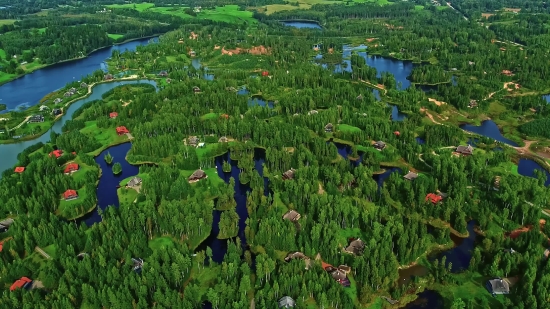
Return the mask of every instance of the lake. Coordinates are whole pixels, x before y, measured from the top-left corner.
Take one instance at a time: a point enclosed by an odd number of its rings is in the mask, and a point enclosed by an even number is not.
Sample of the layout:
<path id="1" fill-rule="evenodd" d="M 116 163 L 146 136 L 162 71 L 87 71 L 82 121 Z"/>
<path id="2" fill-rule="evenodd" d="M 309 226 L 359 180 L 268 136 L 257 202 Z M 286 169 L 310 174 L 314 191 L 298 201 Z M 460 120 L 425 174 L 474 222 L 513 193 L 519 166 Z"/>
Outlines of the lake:
<path id="1" fill-rule="evenodd" d="M 145 45 L 152 39 L 150 38 L 136 40 L 119 45 L 103 48 L 91 53 L 88 57 L 76 60 L 58 63 L 33 72 L 13 81 L 0 86 L 0 103 L 6 104 L 8 110 L 13 110 L 23 106 L 29 107 L 38 104 L 41 99 L 46 95 L 65 86 L 69 82 L 76 81 L 102 68 L 103 62 L 111 56 L 114 49 L 122 52 L 126 50 L 134 51 L 138 46 Z M 153 40 L 159 40 L 156 36 Z"/>
<path id="2" fill-rule="evenodd" d="M 550 94 L 546 94 L 548 95 L 544 95 L 542 96 L 544 100 L 548 103 L 550 103 Z"/>
<path id="3" fill-rule="evenodd" d="M 451 238 L 455 242 L 455 246 L 452 249 L 445 251 L 438 256 L 438 259 L 445 257 L 447 267 L 451 263 L 452 265 L 451 272 L 455 273 L 460 272 L 466 270 L 469 266 L 472 257 L 472 253 L 477 235 L 474 230 L 475 224 L 476 226 L 476 221 L 472 220 L 467 223 L 468 238 L 460 238 L 451 233 Z"/>
<path id="4" fill-rule="evenodd" d="M 282 21 L 280 22 L 286 26 L 288 26 L 303 29 L 303 28 L 318 29 L 322 30 L 322 28 L 317 22 L 309 21 Z"/>
<path id="5" fill-rule="evenodd" d="M 145 80 L 135 80 L 133 81 L 122 81 L 98 84 L 93 87 L 91 95 L 86 98 L 77 101 L 70 105 L 63 116 L 53 126 L 47 133 L 35 139 L 11 144 L 4 144 L 0 145 L 0 152 L 2 155 L 2 160 L 0 160 L 0 171 L 13 168 L 17 163 L 17 155 L 25 149 L 39 142 L 46 143 L 50 140 L 50 133 L 52 129 L 55 133 L 60 133 L 62 128 L 66 121 L 71 119 L 74 112 L 84 104 L 91 101 L 101 99 L 104 93 L 118 86 L 131 84 L 146 83 L 156 86 L 155 81 Z"/>
<path id="6" fill-rule="evenodd" d="M 418 298 L 414 301 L 404 306 L 399 308 L 403 309 L 438 309 L 444 307 L 444 301 L 442 296 L 438 292 L 431 290 L 425 290 L 418 294 Z"/>
<path id="7" fill-rule="evenodd" d="M 494 121 L 490 120 L 486 120 L 481 123 L 481 126 L 477 126 L 469 124 L 464 124 L 460 125 L 461 129 L 481 135 L 491 138 L 497 141 L 505 143 L 512 146 L 517 147 L 518 144 L 506 138 L 501 134 L 500 130 Z"/>
<path id="8" fill-rule="evenodd" d="M 543 168 L 536 162 L 533 160 L 522 158 L 519 160 L 518 167 L 518 173 L 521 175 L 536 178 L 535 174 L 535 170 L 541 171 L 541 172 L 545 173 L 547 178 L 545 184 L 546 186 L 550 185 L 550 173 Z"/>

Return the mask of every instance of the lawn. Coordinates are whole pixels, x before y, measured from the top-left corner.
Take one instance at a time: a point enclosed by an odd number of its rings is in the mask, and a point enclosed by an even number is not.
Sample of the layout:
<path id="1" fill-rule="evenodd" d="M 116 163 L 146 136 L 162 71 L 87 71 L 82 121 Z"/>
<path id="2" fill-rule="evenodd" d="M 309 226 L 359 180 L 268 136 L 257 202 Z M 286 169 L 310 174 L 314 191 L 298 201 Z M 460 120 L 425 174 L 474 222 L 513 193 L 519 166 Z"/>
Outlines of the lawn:
<path id="1" fill-rule="evenodd" d="M 10 80 L 16 76 L 16 74 L 9 74 L 2 72 L 0 72 L 0 83 L 6 82 Z"/>
<path id="2" fill-rule="evenodd" d="M 90 209 L 85 209 L 82 205 L 83 201 L 87 199 L 87 191 L 83 188 L 77 190 L 78 198 L 73 200 L 67 201 L 60 196 L 60 203 L 58 209 L 56 210 L 56 214 L 61 216 L 65 218 L 74 218 L 76 213 L 82 214 L 87 212 Z"/>
<path id="3" fill-rule="evenodd" d="M 0 59 L 4 59 L 6 58 L 6 54 L 5 50 L 1 49 L 0 50 Z"/>
<path id="4" fill-rule="evenodd" d="M 198 182 L 193 183 L 192 185 L 196 185 L 201 182 L 207 181 L 211 181 L 209 182 L 216 187 L 221 183 L 224 183 L 223 179 L 221 179 L 217 173 L 217 169 L 214 167 L 212 168 L 203 168 L 204 171 L 208 177 L 207 179 L 203 179 Z M 195 171 L 188 170 L 184 170 L 180 173 L 185 177 L 189 177 Z"/>
<path id="5" fill-rule="evenodd" d="M 53 244 L 42 248 L 44 252 L 46 252 L 51 258 L 55 258 L 56 256 L 56 245 Z"/>
<path id="6" fill-rule="evenodd" d="M 118 189 L 117 190 L 117 194 L 119 201 L 120 207 L 124 206 L 128 206 L 129 207 L 133 204 L 136 199 L 138 195 L 137 191 L 131 188 L 122 187 Z"/>
<path id="7" fill-rule="evenodd" d="M 38 28 L 39 33 L 42 34 L 46 31 L 47 28 Z"/>
<path id="8" fill-rule="evenodd" d="M 267 5 L 263 7 L 266 11 L 264 12 L 269 15 L 276 12 L 283 11 L 299 9 L 309 9 L 312 5 L 319 4 L 339 4 L 344 3 L 339 1 L 319 0 L 299 0 L 291 2 L 298 2 L 299 6 L 296 6 L 288 4 L 275 4 Z M 358 2 L 363 2 L 362 0 Z"/>
<path id="9" fill-rule="evenodd" d="M 140 12 L 141 12 L 150 8 L 154 7 L 154 4 L 152 3 L 142 2 L 142 3 L 133 4 L 135 3 L 120 4 L 114 4 L 106 6 L 109 8 L 117 9 L 121 9 L 125 8 L 134 9 Z"/>
<path id="10" fill-rule="evenodd" d="M 197 18 L 202 19 L 208 19 L 214 21 L 224 22 L 229 23 L 250 23 L 252 24 L 257 23 L 257 20 L 252 17 L 253 13 L 249 11 L 240 11 L 239 6 L 235 5 L 227 5 L 222 7 L 217 7 L 213 10 L 204 10 L 198 14 Z"/>
<path id="11" fill-rule="evenodd" d="M 215 119 L 220 117 L 220 114 L 218 113 L 209 113 L 207 114 L 206 114 L 202 116 L 201 117 L 202 120 Z"/>
<path id="12" fill-rule="evenodd" d="M 445 303 L 452 304 L 453 300 L 459 298 L 467 303 L 471 301 L 476 305 L 475 308 L 505 308 L 504 303 L 504 299 L 508 296 L 500 295 L 494 297 L 489 293 L 487 291 L 484 285 L 487 279 L 478 273 L 467 273 L 463 274 L 455 274 L 456 279 L 458 280 L 459 284 L 436 284 L 433 288 L 442 295 L 445 300 Z"/>
<path id="13" fill-rule="evenodd" d="M 118 136 L 114 128 L 102 129 L 98 128 L 96 121 L 87 121 L 85 127 L 81 131 L 83 134 L 98 141 L 103 147 L 92 153 L 94 154 L 106 147 L 124 142 L 128 140 L 128 137 L 125 135 Z"/>
<path id="14" fill-rule="evenodd" d="M 124 36 L 120 34 L 112 34 L 108 33 L 108 37 L 115 40 L 120 38 Z"/>
<path id="15" fill-rule="evenodd" d="M 174 242 L 172 238 L 163 236 L 164 237 L 157 237 L 149 241 L 149 248 L 152 250 L 160 250 L 171 247 L 174 247 Z"/>
<path id="16" fill-rule="evenodd" d="M 28 72 L 29 71 L 33 71 L 41 68 L 46 66 L 45 64 L 41 64 L 38 60 L 35 59 L 33 62 L 29 63 L 26 64 L 21 66 L 22 68 L 23 69 Z"/>

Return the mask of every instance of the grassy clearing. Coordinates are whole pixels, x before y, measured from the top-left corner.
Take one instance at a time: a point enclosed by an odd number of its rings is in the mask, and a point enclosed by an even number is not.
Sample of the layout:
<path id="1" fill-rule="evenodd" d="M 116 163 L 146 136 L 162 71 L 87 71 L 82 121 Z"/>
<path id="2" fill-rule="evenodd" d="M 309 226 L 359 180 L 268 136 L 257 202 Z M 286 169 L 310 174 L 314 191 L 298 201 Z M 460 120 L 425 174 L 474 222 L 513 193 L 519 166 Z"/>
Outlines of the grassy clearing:
<path id="1" fill-rule="evenodd" d="M 174 242 L 172 238 L 163 236 L 165 237 L 157 237 L 149 241 L 148 245 L 151 250 L 162 250 L 166 248 L 173 247 L 174 247 Z"/>
<path id="2" fill-rule="evenodd" d="M 47 246 L 43 248 L 42 248 L 50 257 L 55 258 L 56 256 L 56 249 L 57 251 L 56 245 L 52 244 L 52 245 Z"/>
<path id="3" fill-rule="evenodd" d="M 300 9 L 309 9 L 312 5 L 319 4 L 337 4 L 342 3 L 338 1 L 320 0 L 299 0 L 291 2 L 298 2 L 299 5 L 297 6 L 289 4 L 277 4 L 267 5 L 262 8 L 265 9 L 265 13 L 269 15 L 270 14 L 281 11 L 284 11 Z M 364 2 L 363 0 L 359 2 Z"/>
<path id="4" fill-rule="evenodd" d="M 155 7 L 150 9 L 150 11 L 156 12 L 158 13 L 176 16 L 185 19 L 189 18 L 193 18 L 192 16 L 186 13 L 185 14 L 185 9 L 189 7 Z"/>
<path id="5" fill-rule="evenodd" d="M 118 189 L 117 190 L 117 194 L 119 201 L 120 206 L 126 206 L 131 207 L 136 199 L 138 195 L 137 191 L 131 188 L 122 187 Z"/>
<path id="6" fill-rule="evenodd" d="M 415 5 L 415 10 L 420 11 L 418 10 L 423 10 L 424 8 L 424 6 L 422 5 Z"/>
<path id="7" fill-rule="evenodd" d="M 0 50 L 0 59 L 6 59 L 6 54 L 5 50 L 1 49 Z"/>
<path id="8" fill-rule="evenodd" d="M 14 24 L 17 20 L 13 19 L 0 19 L 0 26 L 5 25 L 10 25 Z"/>
<path id="9" fill-rule="evenodd" d="M 105 129 L 101 129 L 97 127 L 96 121 L 87 121 L 85 127 L 80 132 L 88 136 L 88 137 L 96 139 L 101 145 L 109 145 L 118 144 L 128 140 L 128 137 L 125 135 L 119 136 L 114 128 Z"/>
<path id="10" fill-rule="evenodd" d="M 118 4 L 114 4 L 106 6 L 109 8 L 118 9 L 124 9 L 122 8 L 130 9 L 134 9 L 140 12 L 141 12 L 150 8 L 154 7 L 154 3 L 141 2 L 143 3 L 136 3 Z"/>
<path id="11" fill-rule="evenodd" d="M 217 7 L 213 10 L 204 10 L 198 14 L 197 18 L 204 19 L 208 19 L 214 21 L 230 23 L 249 23 L 254 24 L 258 21 L 252 17 L 253 13 L 249 11 L 243 11 L 239 10 L 239 6 L 235 5 L 227 5 L 222 7 Z"/>
<path id="12" fill-rule="evenodd" d="M 108 33 L 108 37 L 115 40 L 120 38 L 124 36 L 120 34 L 112 34 Z"/>
<path id="13" fill-rule="evenodd" d="M 345 124 L 342 124 L 338 125 L 338 130 L 344 132 L 353 133 L 357 132 L 361 132 L 361 129 L 357 127 Z"/>
<path id="14" fill-rule="evenodd" d="M 209 113 L 207 114 L 206 114 L 202 116 L 201 117 L 202 120 L 215 119 L 220 117 L 220 114 L 218 113 Z"/>
<path id="15" fill-rule="evenodd" d="M 45 32 L 47 28 L 38 28 L 39 35 L 40 34 L 46 33 Z"/>
<path id="16" fill-rule="evenodd" d="M 45 64 L 41 64 L 38 60 L 35 59 L 33 62 L 29 63 L 26 64 L 21 66 L 21 68 L 28 72 L 36 70 L 42 68 L 46 66 Z"/>
<path id="17" fill-rule="evenodd" d="M 56 214 L 69 218 L 69 217 L 73 217 L 77 214 L 81 214 L 85 213 L 89 209 L 84 209 L 82 203 L 87 197 L 87 191 L 82 188 L 77 190 L 78 198 L 73 200 L 67 201 L 61 197 L 60 203 L 56 212 Z"/>
<path id="18" fill-rule="evenodd" d="M 505 308 L 504 301 L 507 296 L 499 295 L 495 298 L 486 290 L 484 285 L 487 278 L 478 273 L 467 273 L 463 274 L 458 274 L 454 275 L 459 280 L 459 284 L 437 284 L 433 287 L 445 298 L 445 303 L 452 304 L 453 300 L 459 298 L 467 303 L 471 301 L 474 303 L 476 308 Z"/>
<path id="19" fill-rule="evenodd" d="M 18 75 L 13 74 L 9 74 L 2 72 L 0 72 L 0 83 L 3 83 L 9 81 L 15 77 L 16 76 Z"/>

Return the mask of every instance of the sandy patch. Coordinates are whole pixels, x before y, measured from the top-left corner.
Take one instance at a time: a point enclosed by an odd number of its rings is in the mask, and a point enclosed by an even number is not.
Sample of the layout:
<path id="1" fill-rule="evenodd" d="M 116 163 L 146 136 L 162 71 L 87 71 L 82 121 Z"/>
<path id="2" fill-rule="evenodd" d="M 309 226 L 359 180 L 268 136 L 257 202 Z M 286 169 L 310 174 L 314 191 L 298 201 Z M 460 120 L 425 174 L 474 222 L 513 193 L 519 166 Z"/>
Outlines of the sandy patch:
<path id="1" fill-rule="evenodd" d="M 325 191 L 321 183 L 319 183 L 318 188 L 318 194 L 324 194 L 325 192 Z"/>
<path id="2" fill-rule="evenodd" d="M 370 43 L 371 42 L 377 39 L 378 38 L 367 38 L 366 41 Z"/>
<path id="3" fill-rule="evenodd" d="M 432 102 L 438 106 L 440 106 L 447 103 L 440 101 L 439 101 L 435 99 L 431 98 L 429 98 L 429 101 Z"/>
<path id="4" fill-rule="evenodd" d="M 490 16 L 494 16 L 496 14 L 492 13 L 482 13 L 482 17 L 487 18 L 487 20 Z"/>
<path id="5" fill-rule="evenodd" d="M 265 46 L 261 45 L 259 46 L 253 47 L 249 49 L 245 49 L 238 47 L 234 49 L 225 49 L 225 47 L 224 46 L 221 50 L 222 54 L 231 56 L 234 54 L 239 54 L 245 52 L 253 55 L 257 55 L 270 54 L 271 52 L 271 48 L 266 48 Z"/>
<path id="6" fill-rule="evenodd" d="M 329 48 L 328 50 L 329 54 L 333 54 L 334 50 L 333 48 Z"/>
<path id="7" fill-rule="evenodd" d="M 397 29 L 403 29 L 403 27 L 401 26 L 397 26 L 385 23 L 384 26 L 386 26 L 387 29 L 392 29 L 390 30 Z"/>
<path id="8" fill-rule="evenodd" d="M 196 34 L 193 32 L 191 32 L 191 36 L 190 34 L 189 39 L 197 40 L 196 39 L 198 38 L 198 34 Z"/>
<path id="9" fill-rule="evenodd" d="M 503 88 L 509 90 L 507 91 L 511 91 L 515 90 L 520 89 L 521 86 L 519 84 L 512 82 L 506 82 L 505 84 L 504 82 Z"/>
<path id="10" fill-rule="evenodd" d="M 519 8 L 504 8 L 504 11 L 517 13 L 522 10 Z"/>
<path id="11" fill-rule="evenodd" d="M 214 50 L 219 50 L 221 47 L 217 45 L 215 45 L 214 48 Z"/>

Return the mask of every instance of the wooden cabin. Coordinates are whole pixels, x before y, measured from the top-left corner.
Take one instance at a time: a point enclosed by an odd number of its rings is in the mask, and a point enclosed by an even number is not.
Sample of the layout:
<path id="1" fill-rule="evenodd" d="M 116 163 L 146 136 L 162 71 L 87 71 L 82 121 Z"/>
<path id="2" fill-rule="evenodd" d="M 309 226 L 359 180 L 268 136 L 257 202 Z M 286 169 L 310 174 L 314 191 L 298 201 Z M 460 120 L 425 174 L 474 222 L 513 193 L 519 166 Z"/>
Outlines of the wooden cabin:
<path id="1" fill-rule="evenodd" d="M 188 179 L 189 183 L 192 183 L 197 182 L 200 180 L 208 177 L 205 172 L 201 169 L 194 171 L 193 173 Z"/>

